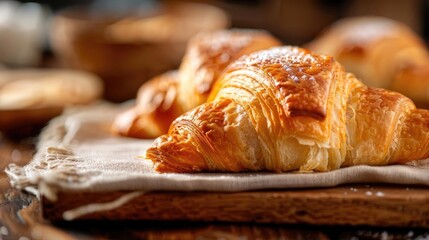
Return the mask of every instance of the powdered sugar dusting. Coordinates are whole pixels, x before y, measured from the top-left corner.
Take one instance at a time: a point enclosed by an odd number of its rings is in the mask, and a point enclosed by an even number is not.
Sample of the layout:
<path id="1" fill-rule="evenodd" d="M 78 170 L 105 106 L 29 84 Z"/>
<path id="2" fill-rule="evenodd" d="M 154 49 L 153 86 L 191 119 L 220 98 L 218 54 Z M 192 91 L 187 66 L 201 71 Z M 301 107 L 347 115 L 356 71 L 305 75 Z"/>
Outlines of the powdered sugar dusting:
<path id="1" fill-rule="evenodd" d="M 315 76 L 322 72 L 327 70 L 329 71 L 333 63 L 333 59 L 325 55 L 320 55 L 314 54 L 308 50 L 296 47 L 288 46 L 283 47 L 279 47 L 257 52 L 248 56 L 245 56 L 239 59 L 234 65 L 263 66 L 272 66 L 279 65 L 283 68 L 283 72 L 286 73 L 288 79 L 298 82 L 301 80 L 316 80 Z"/>
<path id="2" fill-rule="evenodd" d="M 212 33 L 204 33 L 199 35 L 189 44 L 190 48 L 188 52 L 195 57 L 199 57 L 202 63 L 208 64 L 211 62 L 219 64 L 225 63 L 230 61 L 235 57 L 231 55 L 236 54 L 251 43 L 251 42 L 259 37 L 270 36 L 266 31 L 261 30 L 239 29 L 233 29 L 233 30 L 210 32 Z M 202 55 L 205 58 L 200 58 Z"/>
<path id="3" fill-rule="evenodd" d="M 284 46 L 261 51 L 242 57 L 230 66 L 228 71 L 234 71 L 234 69 L 240 69 L 251 68 L 256 69 L 271 77 L 267 77 L 277 89 L 278 94 L 277 99 L 281 101 L 280 105 L 285 108 L 285 113 L 295 116 L 301 115 L 310 116 L 319 119 L 323 119 L 326 115 L 327 101 L 331 83 L 338 80 L 333 78 L 335 71 L 340 69 L 335 67 L 335 62 L 333 58 L 325 55 L 315 54 L 308 50 L 297 47 L 289 46 Z"/>
<path id="4" fill-rule="evenodd" d="M 279 42 L 267 32 L 262 30 L 238 29 L 227 30 L 201 33 L 191 40 L 188 46 L 187 52 L 180 68 L 182 73 L 189 71 L 190 75 L 182 75 L 183 78 L 193 79 L 190 84 L 195 85 L 196 91 L 202 94 L 207 94 L 211 89 L 213 83 L 219 76 L 222 71 L 232 62 L 244 54 L 262 49 L 266 49 L 275 46 L 279 46 Z M 188 88 L 188 85 L 182 87 Z"/>
<path id="5" fill-rule="evenodd" d="M 337 38 L 342 38 L 344 42 L 359 44 L 366 44 L 377 40 L 383 37 L 393 36 L 401 32 L 395 31 L 403 25 L 390 19 L 381 17 L 362 17 L 360 18 L 356 18 L 344 20 L 340 21 L 332 27 L 332 34 Z"/>
<path id="6" fill-rule="evenodd" d="M 384 195 L 384 193 L 382 192 L 377 192 L 375 195 L 378 197 L 383 197 Z"/>

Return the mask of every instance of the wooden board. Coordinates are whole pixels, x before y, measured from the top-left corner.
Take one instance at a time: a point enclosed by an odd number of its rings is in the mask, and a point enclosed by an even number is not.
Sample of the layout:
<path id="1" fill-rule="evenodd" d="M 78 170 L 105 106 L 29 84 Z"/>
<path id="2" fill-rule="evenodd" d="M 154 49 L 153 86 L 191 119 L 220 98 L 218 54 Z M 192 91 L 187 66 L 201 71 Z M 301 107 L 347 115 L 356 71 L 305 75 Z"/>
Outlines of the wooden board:
<path id="1" fill-rule="evenodd" d="M 182 192 L 159 192 L 147 193 L 136 198 L 121 207 L 111 210 L 89 214 L 79 219 L 144 220 L 175 220 L 208 221 L 243 222 L 310 224 L 323 225 L 357 225 L 429 227 L 429 188 L 422 187 L 357 185 L 322 189 L 307 189 L 280 191 L 259 191 L 234 193 Z M 42 199 L 44 217 L 51 220 L 62 220 L 62 212 L 90 203 L 99 203 L 112 201 L 128 192 L 113 192 L 109 193 L 59 193 L 59 201 L 51 202 L 46 199 Z"/>

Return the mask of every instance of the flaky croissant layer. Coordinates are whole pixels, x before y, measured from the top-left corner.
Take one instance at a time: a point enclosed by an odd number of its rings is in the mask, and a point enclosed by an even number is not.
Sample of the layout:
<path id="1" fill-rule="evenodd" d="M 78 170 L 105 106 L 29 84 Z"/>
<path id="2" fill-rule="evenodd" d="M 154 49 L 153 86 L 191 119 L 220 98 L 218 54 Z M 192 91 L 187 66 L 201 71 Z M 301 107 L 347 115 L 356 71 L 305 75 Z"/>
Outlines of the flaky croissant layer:
<path id="1" fill-rule="evenodd" d="M 366 87 L 351 74 L 346 73 L 343 67 L 330 56 L 318 55 L 301 48 L 285 46 L 255 53 L 241 58 L 229 66 L 217 82 L 209 97 L 209 101 L 176 119 L 170 127 L 169 133 L 156 139 L 152 147 L 147 150 L 146 158 L 152 161 L 158 172 L 229 171 L 233 172 L 265 170 L 280 172 L 295 170 L 304 171 L 326 171 L 352 165 L 382 165 L 420 159 L 429 157 L 429 111 L 416 109 L 412 101 L 398 93 L 380 89 Z"/>

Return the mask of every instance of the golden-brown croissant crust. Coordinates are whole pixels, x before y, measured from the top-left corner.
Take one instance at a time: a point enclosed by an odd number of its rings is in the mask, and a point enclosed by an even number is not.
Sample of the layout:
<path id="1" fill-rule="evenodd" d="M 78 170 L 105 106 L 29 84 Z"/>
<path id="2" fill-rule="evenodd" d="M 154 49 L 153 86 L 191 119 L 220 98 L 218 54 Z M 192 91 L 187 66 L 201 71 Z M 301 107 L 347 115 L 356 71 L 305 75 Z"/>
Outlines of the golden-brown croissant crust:
<path id="1" fill-rule="evenodd" d="M 244 55 L 260 50 L 262 50 L 281 45 L 281 42 L 265 31 L 261 30 L 239 29 L 226 30 L 202 33 L 190 40 L 186 53 L 179 68 L 180 76 L 179 92 L 180 91 L 179 99 L 184 108 L 189 110 L 205 102 L 211 90 L 213 85 L 219 76 L 226 67 L 235 60 Z"/>
<path id="2" fill-rule="evenodd" d="M 202 33 L 193 38 L 188 45 L 187 51 L 178 72 L 170 73 L 165 74 L 146 83 L 142 86 L 139 92 L 136 107 L 128 110 L 118 116 L 113 125 L 113 131 L 125 136 L 140 138 L 154 138 L 166 133 L 171 122 L 183 113 L 205 102 L 212 86 L 220 74 L 231 62 L 244 55 L 255 51 L 281 45 L 279 41 L 267 32 L 260 30 L 224 30 L 218 31 Z"/>
<path id="3" fill-rule="evenodd" d="M 426 68 L 429 64 L 429 55 L 424 43 L 421 38 L 405 25 L 390 19 L 381 17 L 355 17 L 341 20 L 335 23 L 320 36 L 306 46 L 311 50 L 320 53 L 332 56 L 346 67 L 347 70 L 353 73 L 369 86 L 391 89 L 402 93 L 411 98 L 418 103 L 429 103 L 429 72 L 418 70 Z M 404 82 L 410 81 L 415 83 L 411 85 L 401 84 Z M 417 71 L 421 75 L 409 74 L 410 71 Z"/>
<path id="4" fill-rule="evenodd" d="M 392 83 L 391 89 L 400 92 L 414 101 L 416 105 L 426 109 L 429 108 L 429 60 L 422 64 L 416 65 L 412 65 L 404 66 L 394 77 Z"/>
<path id="5" fill-rule="evenodd" d="M 154 138 L 168 131 L 170 123 L 178 116 L 184 112 L 177 100 L 177 71 L 171 71 L 163 74 L 150 80 L 139 89 L 135 106 L 118 115 L 113 125 L 114 131 L 122 135 L 126 136 L 144 138 Z"/>
<path id="6" fill-rule="evenodd" d="M 429 157 L 429 111 L 416 109 L 412 101 L 401 94 L 382 89 L 368 87 L 356 79 L 353 74 L 347 73 L 341 65 L 331 57 L 317 54 L 301 48 L 285 46 L 255 53 L 242 57 L 227 68 L 217 82 L 209 97 L 208 102 L 186 113 L 175 120 L 170 127 L 168 134 L 158 137 L 146 153 L 146 158 L 152 161 L 158 172 L 229 171 L 233 172 L 267 170 L 281 172 L 294 170 L 305 171 L 326 171 L 352 165 L 382 165 L 405 162 Z"/>

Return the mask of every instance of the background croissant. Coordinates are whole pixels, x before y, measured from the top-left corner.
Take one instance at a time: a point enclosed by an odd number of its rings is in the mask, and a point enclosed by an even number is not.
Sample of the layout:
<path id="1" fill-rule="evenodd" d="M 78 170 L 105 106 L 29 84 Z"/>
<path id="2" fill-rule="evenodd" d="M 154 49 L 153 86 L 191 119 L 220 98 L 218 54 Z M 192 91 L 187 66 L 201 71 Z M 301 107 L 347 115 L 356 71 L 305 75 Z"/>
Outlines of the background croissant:
<path id="1" fill-rule="evenodd" d="M 377 88 L 367 87 L 355 78 L 353 74 L 346 73 L 339 63 L 329 56 L 315 54 L 305 49 L 286 46 L 258 52 L 241 58 L 228 67 L 213 89 L 208 102 L 177 118 L 172 124 L 168 133 L 156 139 L 152 147 L 147 150 L 145 157 L 153 162 L 157 171 L 162 172 L 229 171 L 233 172 L 265 170 L 280 172 L 293 170 L 308 171 L 326 171 L 352 165 L 382 165 L 426 158 L 429 156 L 429 111 L 416 108 L 411 100 L 401 94 Z"/>
<path id="2" fill-rule="evenodd" d="M 205 102 L 211 90 L 214 83 L 218 78 L 222 71 L 232 62 L 242 56 L 259 50 L 266 49 L 275 46 L 280 46 L 280 42 L 266 31 L 258 30 L 234 30 L 226 30 L 202 33 L 191 39 L 188 45 L 186 53 L 178 71 L 168 72 L 149 81 L 142 86 L 139 90 L 136 107 L 133 107 L 117 117 L 113 125 L 113 130 L 121 135 L 142 138 L 154 138 L 166 133 L 171 122 L 183 113 Z"/>
<path id="3" fill-rule="evenodd" d="M 417 104 L 423 106 L 429 106 L 429 56 L 427 49 L 422 39 L 407 26 L 401 23 L 387 18 L 379 17 L 356 17 L 352 18 L 345 18 L 335 23 L 319 37 L 307 45 L 310 50 L 332 56 L 346 67 L 347 70 L 353 73 L 369 86 L 391 89 L 400 92 L 409 97 Z"/>

